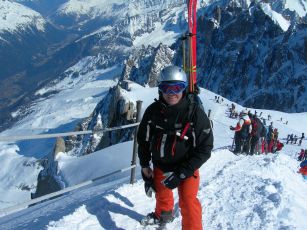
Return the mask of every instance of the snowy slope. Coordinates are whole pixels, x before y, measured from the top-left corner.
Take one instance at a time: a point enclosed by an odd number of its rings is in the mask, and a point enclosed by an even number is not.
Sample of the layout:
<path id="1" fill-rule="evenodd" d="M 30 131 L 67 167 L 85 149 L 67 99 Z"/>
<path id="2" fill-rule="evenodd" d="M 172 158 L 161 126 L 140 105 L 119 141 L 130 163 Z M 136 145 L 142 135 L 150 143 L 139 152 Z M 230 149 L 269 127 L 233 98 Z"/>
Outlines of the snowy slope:
<path id="1" fill-rule="evenodd" d="M 81 118 L 88 117 L 98 103 L 111 87 L 115 85 L 122 70 L 121 66 L 115 66 L 111 68 L 98 70 L 94 69 L 91 65 L 94 58 L 89 56 L 67 70 L 70 74 L 65 78 L 58 82 L 38 91 L 36 95 L 46 95 L 24 111 L 16 111 L 12 116 L 20 115 L 20 113 L 28 113 L 25 117 L 18 122 L 14 127 L 1 133 L 2 136 L 23 135 L 29 135 L 41 133 L 51 133 L 72 131 L 76 124 Z M 14 144 L 8 144 L 0 142 L 0 158 L 1 162 L 5 162 L 5 166 L 0 169 L 0 191 L 8 191 L 0 199 L 0 208 L 11 206 L 21 201 L 26 201 L 30 199 L 30 192 L 34 192 L 36 186 L 38 173 L 41 169 L 37 161 L 51 151 L 55 142 L 52 138 L 43 140 L 21 141 Z M 93 68 L 90 73 L 81 73 L 88 68 Z M 21 190 L 22 184 L 29 188 L 26 190 Z M 78 77 L 73 74 L 76 72 L 80 73 Z"/>
<path id="2" fill-rule="evenodd" d="M 186 32 L 186 27 L 181 25 L 187 23 L 183 21 L 187 16 L 182 13 L 186 10 L 185 5 L 179 5 L 171 8 L 167 10 L 167 14 L 161 16 L 161 21 L 153 23 L 153 30 L 147 32 L 135 37 L 133 41 L 133 47 L 149 46 L 148 45 L 156 47 L 161 43 L 165 44 L 170 46 L 176 42 L 182 34 Z M 139 24 L 138 20 L 133 21 L 129 25 L 128 31 L 132 34 L 142 26 L 137 24 Z"/>
<path id="3" fill-rule="evenodd" d="M 148 13 L 152 11 L 165 8 L 171 4 L 175 4 L 182 3 L 182 1 L 174 0 L 166 0 L 162 1 L 160 0 L 156 1 L 142 0 L 143 1 L 137 0 L 79 0 L 70 0 L 62 5 L 58 11 L 59 13 L 64 14 L 68 14 L 80 16 L 83 15 L 99 16 L 103 14 L 107 14 L 107 15 L 111 16 L 115 13 L 119 15 L 123 12 L 129 14 L 129 16 L 134 16 L 140 14 Z M 124 14 L 122 14 L 122 17 L 127 16 Z"/>
<path id="4" fill-rule="evenodd" d="M 37 12 L 33 10 L 18 3 L 14 2 L 10 0 L 3 0 L 1 1 L 0 2 L 0 34 L 3 32 L 7 31 L 11 32 L 18 31 L 22 30 L 21 31 L 25 30 L 31 26 L 37 27 L 36 28 L 40 31 L 44 31 L 46 22 L 42 16 Z"/>
<path id="5" fill-rule="evenodd" d="M 307 184 L 297 172 L 299 162 L 296 161 L 296 155 L 300 148 L 296 145 L 288 145 L 278 154 L 255 156 L 234 156 L 227 148 L 232 142 L 233 134 L 228 127 L 235 124 L 236 120 L 228 118 L 226 113 L 229 102 L 226 98 L 222 104 L 214 103 L 215 94 L 203 89 L 200 95 L 206 110 L 211 109 L 214 126 L 214 133 L 215 141 L 213 155 L 201 168 L 201 184 L 198 196 L 203 207 L 203 223 L 204 229 L 304 229 L 307 223 L 305 216 L 307 204 L 306 195 Z M 153 210 L 155 201 L 146 197 L 143 190 L 143 184 L 140 179 L 133 185 L 127 184 L 129 181 L 128 172 L 123 175 L 113 176 L 111 182 L 104 184 L 97 182 L 92 186 L 68 194 L 61 197 L 8 216 L 0 218 L 0 225 L 5 229 L 68 229 L 94 229 L 143 229 L 138 222 L 145 214 Z M 60 155 L 58 159 L 62 178 L 69 186 L 97 177 L 114 170 L 130 166 L 133 142 L 126 142 L 80 158 Z M 307 113 L 289 114 L 274 111 L 258 110 L 258 114 L 262 111 L 265 118 L 270 113 L 275 126 L 279 129 L 281 140 L 289 133 L 294 133 L 299 136 L 301 132 L 307 132 L 307 124 L 301 122 L 306 120 Z M 134 100 L 143 100 L 143 111 L 153 100 L 157 95 L 157 88 L 144 88 L 134 83 L 130 92 L 126 92 L 126 96 Z M 176 218 L 174 222 L 168 225 L 166 229 L 180 229 L 181 219 L 178 209 L 178 201 L 177 194 L 175 191 L 176 203 Z M 307 144 L 305 139 L 302 148 L 307 148 Z M 284 123 L 288 119 L 288 126 Z M 238 109 L 242 108 L 237 104 Z M 284 122 L 280 121 L 281 116 Z M 155 229 L 149 227 L 145 229 Z"/>
<path id="6" fill-rule="evenodd" d="M 29 199 L 29 191 L 35 191 L 37 176 L 40 170 L 43 170 L 34 157 L 28 157 L 26 158 L 19 155 L 19 150 L 18 146 L 14 145 L 15 146 L 4 145 L 0 143 L 0 159 L 1 163 L 0 172 L 0 191 L 1 195 L 0 208 L 8 207 L 16 204 L 16 201 L 25 201 Z"/>
<path id="7" fill-rule="evenodd" d="M 140 4 L 140 1 L 132 0 L 127 1 L 119 0 L 112 0 L 108 1 L 104 0 L 69 0 L 67 3 L 63 4 L 58 11 L 64 14 L 74 14 L 79 16 L 84 15 L 98 15 L 102 13 L 110 13 L 112 8 L 115 4 L 118 6 L 124 6 L 124 4 L 129 4 L 129 15 L 133 16 L 145 11 L 156 2 L 152 1 L 143 1 L 143 4 Z M 301 17 L 305 17 L 307 10 L 307 0 L 273 0 L 268 2 L 274 6 L 278 8 L 281 4 L 284 9 L 288 9 L 297 13 Z M 249 7 L 253 0 L 198 0 L 198 7 L 202 7 L 212 3 L 217 2 L 221 4 L 228 4 L 229 2 L 233 2 L 240 6 L 245 7 Z M 171 0 L 167 0 L 165 1 L 161 1 L 161 5 L 155 7 L 162 8 L 166 6 L 166 5 L 179 3 L 185 1 Z M 260 0 L 256 0 L 257 3 L 263 3 L 266 1 Z"/>
<path id="8" fill-rule="evenodd" d="M 67 14 L 76 15 L 79 17 L 82 15 L 89 15 L 93 17 L 100 16 L 98 15 L 105 14 L 110 14 L 114 12 L 112 8 L 115 4 L 118 5 L 124 4 L 127 1 L 121 0 L 69 0 L 68 2 L 63 4 L 59 9 L 58 12 L 62 14 Z"/>
<path id="9" fill-rule="evenodd" d="M 262 3 L 261 6 L 263 10 L 268 16 L 272 18 L 272 20 L 276 23 L 281 27 L 283 31 L 287 31 L 291 23 L 291 22 L 287 20 L 280 14 L 276 12 L 271 8 L 270 4 L 266 3 Z"/>
<path id="10" fill-rule="evenodd" d="M 53 95 L 46 98 L 44 97 L 40 100 L 36 101 L 34 105 L 29 110 L 34 110 L 28 115 L 17 123 L 16 127 L 5 132 L 2 134 L 8 134 L 16 132 L 16 130 L 47 129 L 53 129 L 59 126 L 64 125 L 74 120 L 88 116 L 96 105 L 108 90 L 117 83 L 116 79 L 121 73 L 121 66 L 115 66 L 108 69 L 93 69 L 92 71 L 83 74 L 81 70 L 91 67 L 94 57 L 83 58 L 79 63 L 65 71 L 69 73 L 66 78 L 58 80 L 48 86 L 37 91 L 35 94 L 43 96 L 53 92 Z M 16 111 L 12 116 L 17 116 L 20 111 Z M 74 75 L 78 73 L 78 78 Z"/>
<path id="11" fill-rule="evenodd" d="M 285 0 L 279 1 L 281 0 L 275 0 L 276 3 L 278 1 L 283 3 L 285 8 L 291 10 L 291 11 L 295 11 L 300 17 L 304 17 L 306 15 L 307 11 L 307 1 L 305 0 Z"/>

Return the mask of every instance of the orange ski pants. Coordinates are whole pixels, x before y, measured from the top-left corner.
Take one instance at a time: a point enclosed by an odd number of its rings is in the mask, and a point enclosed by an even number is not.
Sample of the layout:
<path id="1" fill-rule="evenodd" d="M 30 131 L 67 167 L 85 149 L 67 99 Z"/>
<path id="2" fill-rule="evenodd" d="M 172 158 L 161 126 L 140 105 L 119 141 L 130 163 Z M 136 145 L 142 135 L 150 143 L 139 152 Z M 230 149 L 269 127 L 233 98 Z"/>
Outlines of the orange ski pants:
<path id="1" fill-rule="evenodd" d="M 182 230 L 202 230 L 202 210 L 201 205 L 197 197 L 199 186 L 200 179 L 199 176 L 199 170 L 196 170 L 193 176 L 182 181 L 181 182 L 178 187 L 179 202 L 179 206 L 181 210 L 182 220 Z M 155 214 L 160 217 L 162 211 L 173 211 L 174 205 L 174 201 L 173 194 L 172 190 L 164 186 L 161 182 L 165 177 L 160 169 L 154 167 L 154 183 L 156 191 L 156 203 Z"/>

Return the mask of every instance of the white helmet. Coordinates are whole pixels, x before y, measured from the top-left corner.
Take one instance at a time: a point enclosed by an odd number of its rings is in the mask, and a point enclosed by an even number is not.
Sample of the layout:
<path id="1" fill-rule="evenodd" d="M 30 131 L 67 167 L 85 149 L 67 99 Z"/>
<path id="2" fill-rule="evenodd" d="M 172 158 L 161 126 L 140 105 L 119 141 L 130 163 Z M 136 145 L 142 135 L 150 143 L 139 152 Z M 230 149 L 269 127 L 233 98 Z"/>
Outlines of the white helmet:
<path id="1" fill-rule="evenodd" d="M 179 67 L 175 66 L 168 66 L 161 70 L 161 72 L 158 81 L 158 83 L 165 82 L 171 82 L 173 81 L 178 82 L 182 82 L 187 83 L 187 77 L 183 69 Z"/>

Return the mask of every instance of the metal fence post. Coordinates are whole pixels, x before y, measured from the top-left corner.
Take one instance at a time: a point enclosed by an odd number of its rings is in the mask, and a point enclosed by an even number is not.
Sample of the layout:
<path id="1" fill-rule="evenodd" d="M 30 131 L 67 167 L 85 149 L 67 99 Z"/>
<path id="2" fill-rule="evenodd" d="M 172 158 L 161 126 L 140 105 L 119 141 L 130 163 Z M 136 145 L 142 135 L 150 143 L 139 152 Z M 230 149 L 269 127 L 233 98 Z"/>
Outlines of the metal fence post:
<path id="1" fill-rule="evenodd" d="M 210 123 L 211 129 L 213 129 L 213 121 L 210 117 L 211 115 L 211 111 L 209 108 L 208 112 L 208 116 Z"/>
<path id="2" fill-rule="evenodd" d="M 134 135 L 134 139 L 133 152 L 132 158 L 131 165 L 136 165 L 137 151 L 137 135 L 138 127 L 136 127 Z M 140 122 L 141 118 L 141 113 L 142 101 L 138 100 L 137 103 L 137 107 L 136 122 Z M 136 169 L 135 167 L 131 169 L 131 173 L 130 184 L 133 184 L 135 181 L 135 169 Z"/>
<path id="3" fill-rule="evenodd" d="M 208 117 L 210 120 L 211 110 L 212 109 L 209 109 L 208 112 Z"/>

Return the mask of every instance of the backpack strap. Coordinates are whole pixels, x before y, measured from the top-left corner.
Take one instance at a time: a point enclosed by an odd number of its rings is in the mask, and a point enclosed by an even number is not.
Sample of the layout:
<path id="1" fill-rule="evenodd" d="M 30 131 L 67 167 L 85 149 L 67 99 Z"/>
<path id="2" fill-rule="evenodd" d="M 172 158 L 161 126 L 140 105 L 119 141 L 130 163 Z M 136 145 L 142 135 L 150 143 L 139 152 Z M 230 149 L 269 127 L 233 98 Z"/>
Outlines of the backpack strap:
<path id="1" fill-rule="evenodd" d="M 196 93 L 189 93 L 187 96 L 189 102 L 188 111 L 187 121 L 182 132 L 180 136 L 180 139 L 183 140 L 183 139 L 187 140 L 187 138 L 185 135 L 190 127 L 192 126 L 193 145 L 195 148 L 195 134 L 193 125 L 193 121 L 197 107 L 201 105 L 201 103 L 199 99 L 198 98 Z"/>
<path id="2" fill-rule="evenodd" d="M 187 95 L 189 103 L 188 112 L 188 122 L 190 123 L 192 120 L 193 122 L 194 116 L 198 106 L 202 104 L 201 103 L 198 99 L 196 94 L 194 93 L 190 93 Z"/>
<path id="3" fill-rule="evenodd" d="M 187 122 L 180 136 L 180 138 L 181 140 L 186 139 L 185 136 L 185 135 L 191 124 L 189 123 L 191 122 Z"/>

